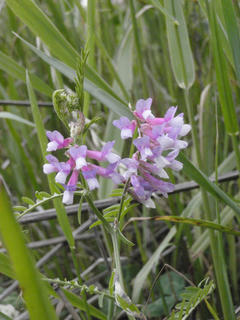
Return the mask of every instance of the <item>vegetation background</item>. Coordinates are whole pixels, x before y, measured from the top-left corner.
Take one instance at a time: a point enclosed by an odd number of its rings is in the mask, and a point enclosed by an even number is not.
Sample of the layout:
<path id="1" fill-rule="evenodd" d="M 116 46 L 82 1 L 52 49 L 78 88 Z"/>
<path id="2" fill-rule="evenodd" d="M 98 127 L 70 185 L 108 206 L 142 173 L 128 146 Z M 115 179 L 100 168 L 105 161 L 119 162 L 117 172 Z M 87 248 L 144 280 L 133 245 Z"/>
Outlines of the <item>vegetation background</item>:
<path id="1" fill-rule="evenodd" d="M 128 102 L 134 105 L 139 98 L 153 97 L 153 112 L 161 117 L 170 105 L 178 105 L 178 111 L 185 113 L 185 121 L 192 124 L 192 135 L 189 139 L 190 146 L 180 160 L 184 162 L 184 170 L 170 178 L 175 184 L 194 179 L 201 188 L 193 191 L 184 191 L 171 195 L 168 199 L 156 198 L 156 210 L 150 210 L 140 206 L 131 208 L 124 222 L 134 217 L 182 216 L 181 223 L 146 220 L 135 221 L 126 227 L 125 236 L 135 243 L 135 247 L 121 246 L 121 253 L 126 291 L 133 301 L 145 307 L 141 309 L 147 319 L 186 319 L 237 319 L 239 306 L 239 238 L 238 227 L 240 210 L 239 205 L 239 181 L 232 180 L 220 184 L 211 182 L 208 177 L 216 179 L 226 173 L 236 178 L 240 168 L 239 137 L 240 34 L 239 30 L 240 4 L 238 0 L 127 0 L 123 1 L 99 0 L 88 0 L 86 7 L 80 0 L 0 0 L 0 132 L 0 171 L 1 179 L 13 206 L 19 213 L 27 209 L 19 206 L 26 204 L 40 214 L 54 212 L 53 203 L 45 200 L 45 194 L 35 194 L 44 190 L 54 195 L 54 188 L 43 173 L 44 154 L 43 150 L 44 140 L 42 122 L 46 130 L 58 130 L 67 136 L 67 132 L 54 111 L 51 102 L 53 90 L 64 88 L 75 90 L 75 72 L 82 47 L 89 51 L 84 82 L 84 115 L 90 119 L 101 117 L 89 130 L 87 145 L 100 148 L 102 141 L 116 140 L 115 148 L 119 155 L 128 155 L 129 145 L 120 139 L 119 133 L 112 125 L 112 120 L 128 113 Z M 88 229 L 93 217 L 91 212 L 82 209 L 81 223 L 82 229 L 73 254 L 74 239 L 70 231 L 79 227 L 77 214 L 72 214 L 67 221 L 57 208 L 58 220 L 54 219 L 22 224 L 21 232 L 13 217 L 2 186 L 0 202 L 0 235 L 8 251 L 6 256 L 3 245 L 0 253 L 1 289 L 0 298 L 3 304 L 12 304 L 20 313 L 14 319 L 28 318 L 15 281 L 8 278 L 17 279 L 24 288 L 30 288 L 25 297 L 27 307 L 33 319 L 55 319 L 55 313 L 48 303 L 40 277 L 33 267 L 32 259 L 24 244 L 23 239 L 32 246 L 31 252 L 41 272 L 49 279 L 58 278 L 64 282 L 57 285 L 64 287 L 60 293 L 48 287 L 49 292 L 64 303 L 55 301 L 57 317 L 61 319 L 74 319 L 79 311 L 82 318 L 105 319 L 126 318 L 126 314 L 118 308 L 114 313 L 105 290 L 109 283 L 111 263 L 104 260 L 105 242 L 101 228 Z M 66 281 L 76 278 L 76 259 L 80 265 L 83 280 L 88 286 L 79 295 L 79 287 L 72 293 Z M 94 197 L 101 200 L 109 197 L 113 189 L 111 181 L 101 181 L 101 187 Z M 49 260 L 38 263 L 50 252 L 60 245 Z M 179 311 L 171 313 L 172 308 L 181 301 Z M 59 240 L 64 234 L 70 247 Z M 99 288 L 100 293 L 89 288 L 90 283 Z M 66 211 L 78 213 L 77 205 Z M 35 207 L 36 195 L 43 202 Z M 22 105 L 14 103 L 8 100 L 25 101 Z M 36 102 L 50 102 L 48 107 Z M 200 223 L 197 219 L 205 220 L 205 225 Z M 33 296 L 37 290 L 40 296 Z"/>

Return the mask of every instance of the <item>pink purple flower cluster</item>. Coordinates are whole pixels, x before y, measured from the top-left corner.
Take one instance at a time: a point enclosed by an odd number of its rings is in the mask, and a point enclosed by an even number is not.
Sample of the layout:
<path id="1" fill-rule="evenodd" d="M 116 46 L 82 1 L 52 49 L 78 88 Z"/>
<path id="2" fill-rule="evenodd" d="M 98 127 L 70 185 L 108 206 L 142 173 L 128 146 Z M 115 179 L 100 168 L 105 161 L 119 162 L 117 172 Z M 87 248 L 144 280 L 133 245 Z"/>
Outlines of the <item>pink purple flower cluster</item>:
<path id="1" fill-rule="evenodd" d="M 113 121 L 113 125 L 120 129 L 122 139 L 132 138 L 137 127 L 138 137 L 132 141 L 137 150 L 134 154 L 132 158 L 127 158 L 121 159 L 116 153 L 112 152 L 114 141 L 108 142 L 104 145 L 101 151 L 88 150 L 87 146 L 74 144 L 72 138 L 65 139 L 58 131 L 46 132 L 50 141 L 47 148 L 49 152 L 59 149 L 67 148 L 66 154 L 68 158 L 68 162 L 59 162 L 57 158 L 49 154 L 46 158 L 48 162 L 43 167 L 44 173 L 49 174 L 56 171 L 55 181 L 63 185 L 65 189 L 62 203 L 69 204 L 73 203 L 73 194 L 76 189 L 80 171 L 87 182 L 89 189 L 92 190 L 99 187 L 97 175 L 112 179 L 116 184 L 123 183 L 128 183 L 128 190 L 135 199 L 149 207 L 155 206 L 151 198 L 152 193 L 159 192 L 167 198 L 167 193 L 173 191 L 174 185 L 164 180 L 169 178 L 165 168 L 169 168 L 176 171 L 182 170 L 182 163 L 175 159 L 178 156 L 179 150 L 187 147 L 188 143 L 180 139 L 191 130 L 190 125 L 184 123 L 183 114 L 175 115 L 178 107 L 170 107 L 163 118 L 158 118 L 153 115 L 151 111 L 152 98 L 145 100 L 141 99 L 137 101 L 136 109 L 133 113 L 135 120 L 130 120 L 126 117 L 122 117 L 118 120 Z M 89 160 L 95 160 L 100 163 L 105 162 L 109 163 L 106 167 L 89 162 Z M 66 183 L 68 175 L 70 177 Z"/>

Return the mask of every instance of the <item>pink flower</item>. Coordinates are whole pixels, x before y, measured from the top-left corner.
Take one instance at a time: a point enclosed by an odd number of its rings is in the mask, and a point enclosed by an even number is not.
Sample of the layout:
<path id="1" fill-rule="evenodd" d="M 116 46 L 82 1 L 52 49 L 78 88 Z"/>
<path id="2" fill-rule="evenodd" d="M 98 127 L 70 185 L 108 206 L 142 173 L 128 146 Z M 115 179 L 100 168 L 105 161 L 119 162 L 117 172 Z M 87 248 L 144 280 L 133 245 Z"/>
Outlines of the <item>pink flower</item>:
<path id="1" fill-rule="evenodd" d="M 55 151 L 58 149 L 61 149 L 66 147 L 72 142 L 72 138 L 70 138 L 64 139 L 64 138 L 61 133 L 60 133 L 56 130 L 52 131 L 47 131 L 47 136 L 50 141 L 48 144 L 47 149 L 48 152 Z"/>
<path id="2" fill-rule="evenodd" d="M 112 152 L 113 144 L 114 146 L 115 141 L 110 141 L 112 142 L 107 142 L 104 146 L 101 151 L 99 151 L 87 150 L 87 157 L 94 159 L 101 162 L 102 161 L 107 161 L 110 163 L 114 163 L 119 161 L 120 159 L 120 157 L 116 154 Z"/>
<path id="3" fill-rule="evenodd" d="M 121 130 L 121 137 L 122 139 L 126 139 L 132 137 L 136 127 L 136 121 L 134 120 L 130 121 L 127 117 L 122 117 L 118 120 L 114 120 L 112 124 Z"/>

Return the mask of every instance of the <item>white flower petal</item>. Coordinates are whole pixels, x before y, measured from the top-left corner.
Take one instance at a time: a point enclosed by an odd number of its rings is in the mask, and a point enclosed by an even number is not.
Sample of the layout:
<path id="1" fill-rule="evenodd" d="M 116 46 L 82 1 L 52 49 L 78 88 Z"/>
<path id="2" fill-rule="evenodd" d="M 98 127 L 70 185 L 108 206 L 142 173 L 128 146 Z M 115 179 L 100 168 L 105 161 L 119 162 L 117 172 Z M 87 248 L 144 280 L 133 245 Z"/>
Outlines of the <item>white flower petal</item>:
<path id="1" fill-rule="evenodd" d="M 56 172 L 56 170 L 55 166 L 54 166 L 51 164 L 47 163 L 43 165 L 43 171 L 45 174 L 49 174 L 55 172 Z"/>
<path id="2" fill-rule="evenodd" d="M 146 110 L 142 113 L 142 117 L 146 120 L 149 118 L 154 118 L 153 114 L 152 114 L 151 110 Z"/>
<path id="3" fill-rule="evenodd" d="M 106 159 L 107 159 L 109 163 L 114 163 L 120 160 L 120 156 L 118 156 L 118 155 L 111 152 L 112 153 L 107 154 Z"/>
<path id="4" fill-rule="evenodd" d="M 126 129 L 122 129 L 121 132 L 121 137 L 122 139 L 126 139 L 132 137 L 132 130 L 128 128 L 124 128 Z"/>
<path id="5" fill-rule="evenodd" d="M 179 134 L 180 136 L 184 136 L 188 134 L 191 129 L 191 126 L 188 124 L 184 124 L 186 125 L 183 125 L 181 129 Z"/>
<path id="6" fill-rule="evenodd" d="M 58 146 L 58 143 L 56 141 L 52 141 L 48 143 L 47 148 L 47 152 L 56 151 Z"/>
<path id="7" fill-rule="evenodd" d="M 163 136 L 159 136 L 161 137 L 157 138 L 157 140 L 163 150 L 165 150 L 169 148 L 173 147 L 174 143 L 174 140 L 165 135 Z"/>
<path id="8" fill-rule="evenodd" d="M 95 178 L 89 178 L 91 179 L 87 179 L 87 182 L 90 190 L 92 190 L 96 188 L 99 188 L 99 184 L 97 179 Z"/>
<path id="9" fill-rule="evenodd" d="M 73 203 L 73 195 L 74 195 L 73 191 L 71 191 L 65 190 L 63 196 L 62 202 L 67 205 L 69 205 Z"/>
<path id="10" fill-rule="evenodd" d="M 76 169 L 78 170 L 87 165 L 87 163 L 84 157 L 78 157 L 76 160 Z"/>
<path id="11" fill-rule="evenodd" d="M 61 171 L 60 172 L 59 171 L 55 177 L 55 180 L 56 182 L 61 184 L 65 184 L 67 176 L 67 174 L 65 172 Z"/>

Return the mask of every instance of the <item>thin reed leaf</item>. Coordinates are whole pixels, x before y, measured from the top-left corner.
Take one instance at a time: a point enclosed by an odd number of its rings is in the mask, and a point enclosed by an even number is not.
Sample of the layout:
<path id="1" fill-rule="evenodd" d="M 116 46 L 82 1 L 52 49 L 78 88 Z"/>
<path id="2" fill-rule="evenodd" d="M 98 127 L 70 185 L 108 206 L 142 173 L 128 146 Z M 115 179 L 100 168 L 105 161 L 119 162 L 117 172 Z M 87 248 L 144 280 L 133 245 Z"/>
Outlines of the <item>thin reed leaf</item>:
<path id="1" fill-rule="evenodd" d="M 35 268 L 32 256 L 30 254 L 25 244 L 24 238 L 21 230 L 15 219 L 14 215 L 11 209 L 11 207 L 2 183 L 0 185 L 0 208 L 1 214 L 0 233 L 9 254 L 10 260 L 12 264 L 14 272 L 22 290 L 24 299 L 32 319 L 40 320 L 42 319 L 51 320 L 58 319 L 49 301 L 47 292 L 45 287 L 41 281 L 39 274 Z"/>
<path id="2" fill-rule="evenodd" d="M 175 17 L 179 23 L 179 25 L 173 24 L 171 20 L 166 16 L 167 36 L 170 56 L 173 72 L 176 80 L 179 87 L 185 89 L 189 89 L 192 85 L 195 79 L 194 62 L 189 40 L 188 33 L 184 16 L 183 9 L 183 1 L 179 0 L 165 0 L 164 5 L 166 9 L 171 15 Z"/>

